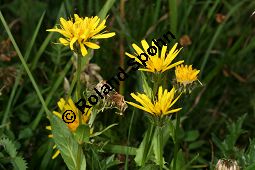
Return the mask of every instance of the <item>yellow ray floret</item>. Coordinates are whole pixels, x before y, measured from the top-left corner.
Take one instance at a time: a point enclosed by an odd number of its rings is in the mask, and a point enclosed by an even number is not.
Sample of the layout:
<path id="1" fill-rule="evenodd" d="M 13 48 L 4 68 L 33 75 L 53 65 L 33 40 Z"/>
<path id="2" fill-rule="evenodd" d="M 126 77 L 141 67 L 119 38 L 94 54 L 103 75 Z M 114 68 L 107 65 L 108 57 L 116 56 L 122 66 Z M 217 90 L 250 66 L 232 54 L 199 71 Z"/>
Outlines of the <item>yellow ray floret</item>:
<path id="1" fill-rule="evenodd" d="M 59 38 L 59 42 L 64 45 L 67 46 L 69 45 L 71 50 L 74 50 L 74 47 L 79 47 L 82 55 L 83 56 L 87 55 L 87 51 L 86 47 L 88 47 L 94 49 L 98 49 L 101 47 L 97 44 L 92 42 L 90 42 L 90 40 L 95 39 L 100 39 L 113 37 L 115 34 L 114 32 L 108 33 L 106 31 L 100 32 L 107 27 L 105 26 L 106 21 L 105 19 L 100 22 L 100 18 L 97 16 L 89 18 L 87 17 L 84 18 L 80 17 L 76 14 L 74 14 L 74 19 L 66 20 L 64 18 L 60 18 L 60 28 L 49 29 L 46 31 L 57 32 L 64 36 L 64 38 Z"/>
<path id="2" fill-rule="evenodd" d="M 183 60 L 173 63 L 172 62 L 176 57 L 178 55 L 182 48 L 178 49 L 176 49 L 178 44 L 176 43 L 167 54 L 167 46 L 163 46 L 160 54 L 159 49 L 154 42 L 152 42 L 152 46 L 154 46 L 153 48 L 157 50 L 151 53 L 155 55 L 150 55 L 148 52 L 148 48 L 150 47 L 147 42 L 146 40 L 142 40 L 141 42 L 143 49 L 142 49 L 135 44 L 132 44 L 132 46 L 136 52 L 135 55 L 130 54 L 126 52 L 125 54 L 129 57 L 135 59 L 135 61 L 136 61 L 142 65 L 142 63 L 139 59 L 138 57 L 141 53 L 145 53 L 149 56 L 148 61 L 146 61 L 146 67 L 144 68 L 138 69 L 142 71 L 153 72 L 153 73 L 158 72 L 162 73 L 184 62 Z M 144 56 L 143 55 L 141 56 L 142 60 L 145 60 Z"/>
<path id="3" fill-rule="evenodd" d="M 174 99 L 175 92 L 175 88 L 172 88 L 172 89 L 169 93 L 167 89 L 166 88 L 163 92 L 163 89 L 161 85 L 158 90 L 158 95 L 157 95 L 155 100 L 151 100 L 149 97 L 144 94 L 136 93 L 138 94 L 131 93 L 131 95 L 137 102 L 141 104 L 141 105 L 131 102 L 126 102 L 131 105 L 147 112 L 155 116 L 162 116 L 170 114 L 176 112 L 178 112 L 182 108 L 172 109 L 171 108 L 175 102 L 179 99 L 180 95 L 176 98 Z"/>
<path id="4" fill-rule="evenodd" d="M 198 80 L 197 76 L 200 71 L 201 70 L 192 69 L 192 65 L 187 65 L 183 66 L 185 65 L 181 65 L 176 67 L 175 72 L 177 82 L 183 84 L 185 87 L 188 84 L 190 84 L 197 80 Z"/>
<path id="5" fill-rule="evenodd" d="M 65 112 L 67 110 L 72 110 L 76 117 L 76 119 L 71 123 L 66 123 L 67 126 L 71 132 L 74 132 L 77 128 L 79 125 L 79 114 L 81 114 L 78 109 L 75 105 L 75 104 L 71 98 L 69 98 L 66 102 L 66 100 L 62 98 L 57 102 L 60 112 L 54 111 L 53 110 L 53 114 L 60 118 L 62 121 L 62 115 L 61 113 Z M 91 113 L 91 109 L 85 108 L 84 110 L 84 114 L 82 115 L 82 119 L 81 123 L 86 125 L 90 117 Z M 58 149 L 55 154 L 52 157 L 52 159 L 56 158 L 60 153 L 60 152 Z M 52 127 L 50 126 L 46 126 L 47 131 L 48 130 L 52 130 Z M 51 138 L 54 136 L 51 134 L 47 136 Z M 54 145 L 53 149 L 57 148 L 56 147 L 56 145 Z"/>

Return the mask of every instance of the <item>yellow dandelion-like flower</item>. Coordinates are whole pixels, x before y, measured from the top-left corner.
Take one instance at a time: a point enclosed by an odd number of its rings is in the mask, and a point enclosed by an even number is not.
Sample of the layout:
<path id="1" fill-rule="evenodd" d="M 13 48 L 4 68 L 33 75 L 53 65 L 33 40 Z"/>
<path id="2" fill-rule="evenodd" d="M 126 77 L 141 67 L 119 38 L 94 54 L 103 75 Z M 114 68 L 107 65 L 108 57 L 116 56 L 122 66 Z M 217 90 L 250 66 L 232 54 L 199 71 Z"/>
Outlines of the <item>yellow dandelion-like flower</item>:
<path id="1" fill-rule="evenodd" d="M 66 123 L 67 126 L 71 132 L 74 132 L 77 128 L 79 125 L 79 113 L 80 113 L 78 109 L 75 105 L 72 99 L 70 97 L 66 102 L 62 97 L 57 103 L 60 110 L 60 112 L 54 111 L 53 110 L 53 114 L 60 118 L 62 121 L 62 115 L 61 113 L 67 110 L 72 110 L 76 117 L 75 121 L 72 123 Z M 86 125 L 90 117 L 91 113 L 91 109 L 85 108 L 84 113 L 82 116 L 82 120 L 81 123 Z M 52 159 L 55 159 L 60 153 L 60 151 L 58 149 L 52 157 Z M 46 126 L 47 131 L 48 130 L 52 130 L 51 126 Z M 54 136 L 51 134 L 47 136 L 51 138 Z M 56 147 L 56 145 L 54 145 L 53 148 L 54 150 Z"/>
<path id="2" fill-rule="evenodd" d="M 136 61 L 142 65 L 144 65 L 141 60 L 145 60 L 146 56 L 145 56 L 147 53 L 148 59 L 146 62 L 146 66 L 145 68 L 141 68 L 138 70 L 144 71 L 151 72 L 155 73 L 156 72 L 162 73 L 184 62 L 184 60 L 183 60 L 173 63 L 172 62 L 176 57 L 178 55 L 182 48 L 178 49 L 176 49 L 177 45 L 177 43 L 173 46 L 169 52 L 168 54 L 167 51 L 167 46 L 164 46 L 162 47 L 160 57 L 159 54 L 159 49 L 152 40 L 152 46 L 149 46 L 146 40 L 142 40 L 141 42 L 143 49 L 142 49 L 135 44 L 132 44 L 132 46 L 136 52 L 135 55 L 130 54 L 126 52 L 125 54 L 129 57 L 135 59 L 135 61 Z M 146 54 L 141 54 L 144 53 Z"/>
<path id="3" fill-rule="evenodd" d="M 105 19 L 100 22 L 100 18 L 97 16 L 89 18 L 88 17 L 82 18 L 80 17 L 76 14 L 74 14 L 74 19 L 66 20 L 64 18 L 60 18 L 60 28 L 49 29 L 46 31 L 57 32 L 64 36 L 64 38 L 59 38 L 59 42 L 64 45 L 67 46 L 69 45 L 71 50 L 74 50 L 74 48 L 79 46 L 82 56 L 84 56 L 88 53 L 86 47 L 84 46 L 86 46 L 93 49 L 98 49 L 101 47 L 97 44 L 89 41 L 92 39 L 100 39 L 113 37 L 115 34 L 114 32 L 108 33 L 105 32 L 107 31 L 100 32 L 107 27 L 105 26 L 106 21 Z"/>
<path id="4" fill-rule="evenodd" d="M 181 84 L 185 86 L 184 87 L 188 84 L 190 84 L 197 80 L 198 80 L 197 76 L 200 71 L 201 70 L 192 69 L 192 65 L 187 65 L 183 66 L 185 65 L 179 65 L 181 66 L 177 66 L 175 72 L 176 77 L 176 81 Z"/>
<path id="5" fill-rule="evenodd" d="M 163 89 L 161 85 L 158 90 L 158 95 L 157 95 L 155 100 L 151 100 L 149 97 L 144 94 L 136 93 L 138 94 L 131 93 L 131 95 L 135 100 L 141 104 L 141 105 L 131 102 L 126 102 L 129 104 L 137 108 L 145 111 L 153 115 L 154 116 L 162 116 L 170 114 L 176 112 L 177 112 L 182 109 L 180 108 L 174 109 L 170 109 L 176 102 L 179 99 L 180 95 L 176 98 L 174 99 L 175 92 L 175 88 L 172 88 L 172 89 L 169 93 L 167 89 L 166 88 L 163 92 Z"/>

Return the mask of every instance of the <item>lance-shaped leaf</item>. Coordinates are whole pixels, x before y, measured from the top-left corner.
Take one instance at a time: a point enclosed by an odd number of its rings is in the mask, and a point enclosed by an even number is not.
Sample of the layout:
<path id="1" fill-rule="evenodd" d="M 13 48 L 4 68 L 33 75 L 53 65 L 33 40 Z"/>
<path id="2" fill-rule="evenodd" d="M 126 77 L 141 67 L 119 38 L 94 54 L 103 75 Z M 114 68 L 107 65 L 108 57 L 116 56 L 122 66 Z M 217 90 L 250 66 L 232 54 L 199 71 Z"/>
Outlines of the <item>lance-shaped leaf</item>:
<path id="1" fill-rule="evenodd" d="M 55 116 L 52 117 L 51 124 L 52 128 L 53 138 L 57 146 L 57 147 L 60 151 L 61 155 L 65 162 L 67 166 L 70 170 L 82 170 L 86 169 L 86 162 L 85 157 L 82 150 L 82 147 L 78 144 L 73 135 L 69 130 L 67 126 L 66 126 L 64 122 Z"/>

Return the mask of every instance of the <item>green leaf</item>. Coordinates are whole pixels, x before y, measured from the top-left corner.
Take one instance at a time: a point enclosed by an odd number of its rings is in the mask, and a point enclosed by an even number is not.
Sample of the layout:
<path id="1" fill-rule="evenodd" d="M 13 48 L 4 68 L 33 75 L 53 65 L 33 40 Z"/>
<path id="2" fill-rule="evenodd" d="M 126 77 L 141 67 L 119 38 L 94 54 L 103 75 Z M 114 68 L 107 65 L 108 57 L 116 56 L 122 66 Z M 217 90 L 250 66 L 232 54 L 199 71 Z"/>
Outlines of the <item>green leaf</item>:
<path id="1" fill-rule="evenodd" d="M 245 153 L 247 154 L 246 158 L 249 164 L 253 164 L 251 163 L 255 162 L 255 139 L 252 139 L 250 142 L 249 146 L 246 152 Z"/>
<path id="2" fill-rule="evenodd" d="M 155 170 L 159 169 L 157 165 L 153 164 L 150 164 L 146 165 L 140 168 L 139 170 Z"/>
<path id="3" fill-rule="evenodd" d="M 202 146 L 205 142 L 204 140 L 199 140 L 194 142 L 193 141 L 190 145 L 189 143 L 188 149 L 189 147 L 189 150 L 196 149 Z"/>
<path id="4" fill-rule="evenodd" d="M 217 137 L 216 136 L 215 134 L 212 134 L 212 140 L 217 147 L 221 150 L 221 153 L 222 151 L 225 156 L 225 149 L 222 143 L 222 141 L 219 141 L 221 140 Z"/>
<path id="5" fill-rule="evenodd" d="M 137 150 L 135 159 L 134 159 L 138 166 L 141 166 L 145 164 L 149 157 L 150 159 L 152 152 L 151 153 L 152 146 L 152 139 L 154 130 L 153 126 L 150 126 L 150 127 L 146 132 L 142 142 Z"/>
<path id="6" fill-rule="evenodd" d="M 89 125 L 93 125 L 94 122 L 96 118 L 98 113 L 99 113 L 97 109 L 92 108 L 91 113 L 91 115 L 88 123 Z M 86 100 L 87 96 L 84 96 L 83 94 L 83 96 Z"/>
<path id="7" fill-rule="evenodd" d="M 189 168 L 194 161 L 198 159 L 199 155 L 198 153 L 197 155 L 192 158 L 183 168 L 184 169 L 185 169 Z"/>
<path id="8" fill-rule="evenodd" d="M 112 145 L 109 144 L 105 145 L 102 149 L 106 152 L 107 152 L 119 154 L 134 155 L 136 155 L 137 148 L 125 146 L 119 145 Z"/>
<path id="9" fill-rule="evenodd" d="M 179 170 L 185 170 L 186 169 L 185 166 L 185 160 L 184 155 L 181 149 L 180 149 L 177 155 L 176 165 L 176 169 Z M 171 163 L 171 166 L 173 166 L 173 162 L 174 158 Z"/>
<path id="10" fill-rule="evenodd" d="M 100 132 L 96 132 L 89 137 L 92 137 L 99 136 L 100 135 L 106 131 L 114 126 L 119 125 L 117 124 L 112 124 L 110 125 L 101 131 Z"/>
<path id="11" fill-rule="evenodd" d="M 35 43 L 35 40 L 39 32 L 39 30 L 41 26 L 43 19 L 45 15 L 45 11 L 44 11 L 40 18 L 39 22 L 38 23 L 31 39 L 29 42 L 29 43 L 24 56 L 25 60 L 27 60 L 31 52 L 32 48 Z"/>
<path id="12" fill-rule="evenodd" d="M 115 155 L 112 155 L 106 159 L 102 161 L 103 167 L 102 169 L 107 169 L 113 166 L 117 165 L 121 163 L 119 160 L 116 160 L 114 159 Z"/>
<path id="13" fill-rule="evenodd" d="M 185 136 L 184 141 L 189 142 L 195 141 L 199 136 L 199 134 L 198 130 L 192 130 L 187 132 L 186 132 Z"/>
<path id="14" fill-rule="evenodd" d="M 244 169 L 245 170 L 254 170 L 255 168 L 255 163 L 252 164 Z"/>
<path id="15" fill-rule="evenodd" d="M 223 154 L 226 157 L 233 156 L 233 153 L 235 153 L 235 146 L 236 142 L 241 134 L 245 132 L 242 128 L 242 125 L 246 116 L 246 114 L 245 114 L 239 118 L 236 122 L 229 123 L 227 124 L 228 134 L 222 142 L 219 138 L 217 138 L 215 134 L 212 134 L 212 139 L 213 141 Z M 240 155 L 240 153 L 236 154 L 239 155 Z"/>
<path id="16" fill-rule="evenodd" d="M 163 128 L 161 127 L 156 127 L 156 128 L 152 141 L 153 151 L 155 156 L 155 160 L 154 160 L 157 165 L 160 165 L 161 164 L 161 160 L 163 160 L 163 166 L 166 162 L 164 161 L 163 154 Z M 160 150 L 161 148 L 161 152 Z"/>
<path id="17" fill-rule="evenodd" d="M 237 121 L 227 125 L 227 130 L 228 128 L 229 133 L 226 137 L 226 138 L 223 143 L 223 144 L 227 150 L 231 150 L 234 147 L 237 140 L 241 134 L 245 132 L 242 128 L 242 125 L 247 114 L 244 114 L 244 115 L 240 117 Z"/>
<path id="18" fill-rule="evenodd" d="M 77 140 L 79 144 L 82 144 L 83 142 L 88 143 L 89 141 L 90 133 L 90 129 L 89 125 L 79 125 L 74 134 L 74 136 L 76 140 L 76 142 Z"/>
<path id="19" fill-rule="evenodd" d="M 154 156 L 155 154 L 155 160 L 154 160 L 157 165 L 160 165 L 160 161 L 162 156 L 162 154 L 160 150 L 162 146 L 161 147 L 160 142 L 163 142 L 161 141 L 160 141 L 157 139 L 161 137 L 159 137 L 160 135 L 159 128 L 156 128 L 152 141 Z M 161 138 L 160 140 L 162 140 Z"/>
<path id="20" fill-rule="evenodd" d="M 0 140 L 0 145 L 2 145 L 7 153 L 13 158 L 16 157 L 17 153 L 16 148 L 12 141 L 11 142 L 8 138 L 4 138 Z"/>
<path id="21" fill-rule="evenodd" d="M 152 90 L 149 86 L 147 82 L 146 77 L 143 72 L 140 72 L 141 76 L 141 77 L 143 88 L 144 93 L 151 99 L 152 99 L 152 93 L 153 95 Z"/>
<path id="22" fill-rule="evenodd" d="M 65 162 L 67 166 L 70 170 L 82 170 L 86 169 L 86 162 L 85 157 L 83 153 L 82 148 L 75 140 L 74 137 L 67 127 L 64 122 L 55 116 L 54 115 L 51 121 L 52 131 L 54 137 L 53 138 L 57 146 L 57 147 L 60 151 L 61 155 Z"/>
<path id="23" fill-rule="evenodd" d="M 19 134 L 19 139 L 26 139 L 32 137 L 33 135 L 32 129 L 28 127 L 29 128 L 22 129 Z"/>
<path id="24" fill-rule="evenodd" d="M 26 170 L 27 168 L 27 163 L 26 162 L 22 157 L 18 156 L 19 157 L 15 157 L 12 162 L 13 165 L 15 170 Z"/>
<path id="25" fill-rule="evenodd" d="M 105 18 L 107 14 L 113 5 L 115 1 L 116 0 L 107 0 L 104 5 L 103 7 L 98 14 L 98 15 L 101 19 Z"/>
<path id="26" fill-rule="evenodd" d="M 175 127 L 172 121 L 171 120 L 166 122 L 168 122 L 168 124 L 170 135 L 172 138 L 174 142 L 175 143 L 176 143 L 175 138 Z"/>
<path id="27" fill-rule="evenodd" d="M 9 154 L 11 158 L 10 162 L 11 162 L 15 170 L 23 170 L 27 169 L 27 164 L 25 160 L 20 156 L 17 156 L 17 153 L 16 148 L 13 142 L 7 138 L 2 138 L 0 141 L 0 145 L 2 145 L 7 153 Z"/>

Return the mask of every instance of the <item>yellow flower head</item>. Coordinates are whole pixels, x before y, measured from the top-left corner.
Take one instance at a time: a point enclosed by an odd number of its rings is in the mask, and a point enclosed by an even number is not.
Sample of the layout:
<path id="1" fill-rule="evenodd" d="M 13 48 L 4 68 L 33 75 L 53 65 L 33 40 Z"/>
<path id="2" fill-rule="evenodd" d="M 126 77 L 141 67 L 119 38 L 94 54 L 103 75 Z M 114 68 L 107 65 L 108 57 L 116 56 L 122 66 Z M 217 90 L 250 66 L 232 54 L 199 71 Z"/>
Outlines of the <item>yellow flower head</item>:
<path id="1" fill-rule="evenodd" d="M 101 22 L 100 23 L 100 18 L 97 16 L 89 18 L 88 17 L 82 18 L 80 17 L 76 14 L 74 14 L 74 19 L 66 20 L 64 18 L 60 18 L 60 28 L 48 29 L 47 31 L 57 32 L 63 35 L 65 37 L 63 38 L 59 38 L 60 43 L 66 46 L 69 45 L 71 50 L 72 50 L 79 45 L 82 56 L 84 56 L 87 54 L 87 50 L 85 46 L 86 46 L 93 49 L 98 49 L 101 47 L 95 43 L 89 41 L 89 40 L 94 39 L 100 39 L 113 37 L 115 34 L 114 32 L 108 33 L 105 32 L 107 31 L 101 32 L 106 26 L 105 25 L 106 20 L 105 19 Z"/>
<path id="2" fill-rule="evenodd" d="M 144 64 L 139 60 L 138 56 L 142 53 L 145 53 L 149 56 L 148 61 L 146 61 L 146 68 L 142 68 L 138 70 L 144 71 L 151 72 L 155 73 L 156 72 L 162 73 L 184 62 L 183 60 L 176 62 L 172 64 L 172 62 L 174 59 L 178 54 L 182 48 L 178 49 L 176 49 L 177 45 L 177 43 L 175 44 L 169 52 L 170 53 L 166 53 L 167 49 L 167 46 L 163 46 L 161 50 L 161 54 L 159 56 L 159 50 L 157 46 L 156 46 L 154 42 L 152 42 L 152 45 L 150 49 L 148 48 L 150 47 L 147 42 L 146 40 L 142 40 L 141 42 L 143 49 L 142 49 L 135 44 L 132 44 L 132 46 L 136 52 L 135 55 L 130 54 L 126 52 L 125 54 L 129 57 L 132 58 L 136 59 L 134 60 L 136 61 L 142 65 Z M 141 55 L 142 60 L 144 60 L 145 56 L 143 55 Z"/>
<path id="3" fill-rule="evenodd" d="M 188 84 L 190 84 L 197 80 L 198 80 L 197 76 L 200 71 L 201 70 L 192 69 L 192 65 L 187 65 L 183 66 L 185 65 L 179 65 L 181 66 L 177 66 L 175 72 L 176 77 L 176 81 L 181 84 L 185 87 Z"/>
<path id="4" fill-rule="evenodd" d="M 137 93 L 137 95 L 133 93 L 131 93 L 131 95 L 135 100 L 141 104 L 141 105 L 131 102 L 126 102 L 129 104 L 137 108 L 145 111 L 153 115 L 154 116 L 162 116 L 170 114 L 178 111 L 182 109 L 180 108 L 174 109 L 170 109 L 177 100 L 179 99 L 180 95 L 176 98 L 174 99 L 175 92 L 175 88 L 172 88 L 172 89 L 169 93 L 167 89 L 164 90 L 164 92 L 161 85 L 158 90 L 158 95 L 155 97 L 158 99 L 152 100 L 147 96 L 144 94 Z"/>
<path id="5" fill-rule="evenodd" d="M 77 128 L 79 125 L 79 115 L 80 113 L 78 109 L 75 105 L 72 99 L 70 97 L 66 102 L 62 97 L 57 103 L 60 110 L 60 112 L 54 111 L 53 110 L 53 114 L 60 118 L 62 121 L 62 115 L 61 113 L 65 112 L 67 110 L 72 110 L 75 115 L 76 118 L 74 122 L 72 123 L 67 123 L 65 122 L 71 132 L 74 132 Z M 82 120 L 81 122 L 82 124 L 86 124 L 88 121 L 90 117 L 91 113 L 91 109 L 85 108 L 84 113 L 82 116 Z M 60 152 L 58 149 L 55 154 L 52 157 L 52 159 L 56 158 L 60 153 Z M 52 129 L 51 126 L 46 126 L 46 129 L 50 130 Z M 51 138 L 54 136 L 51 134 L 47 136 Z M 54 145 L 54 150 L 56 147 L 56 145 Z"/>

